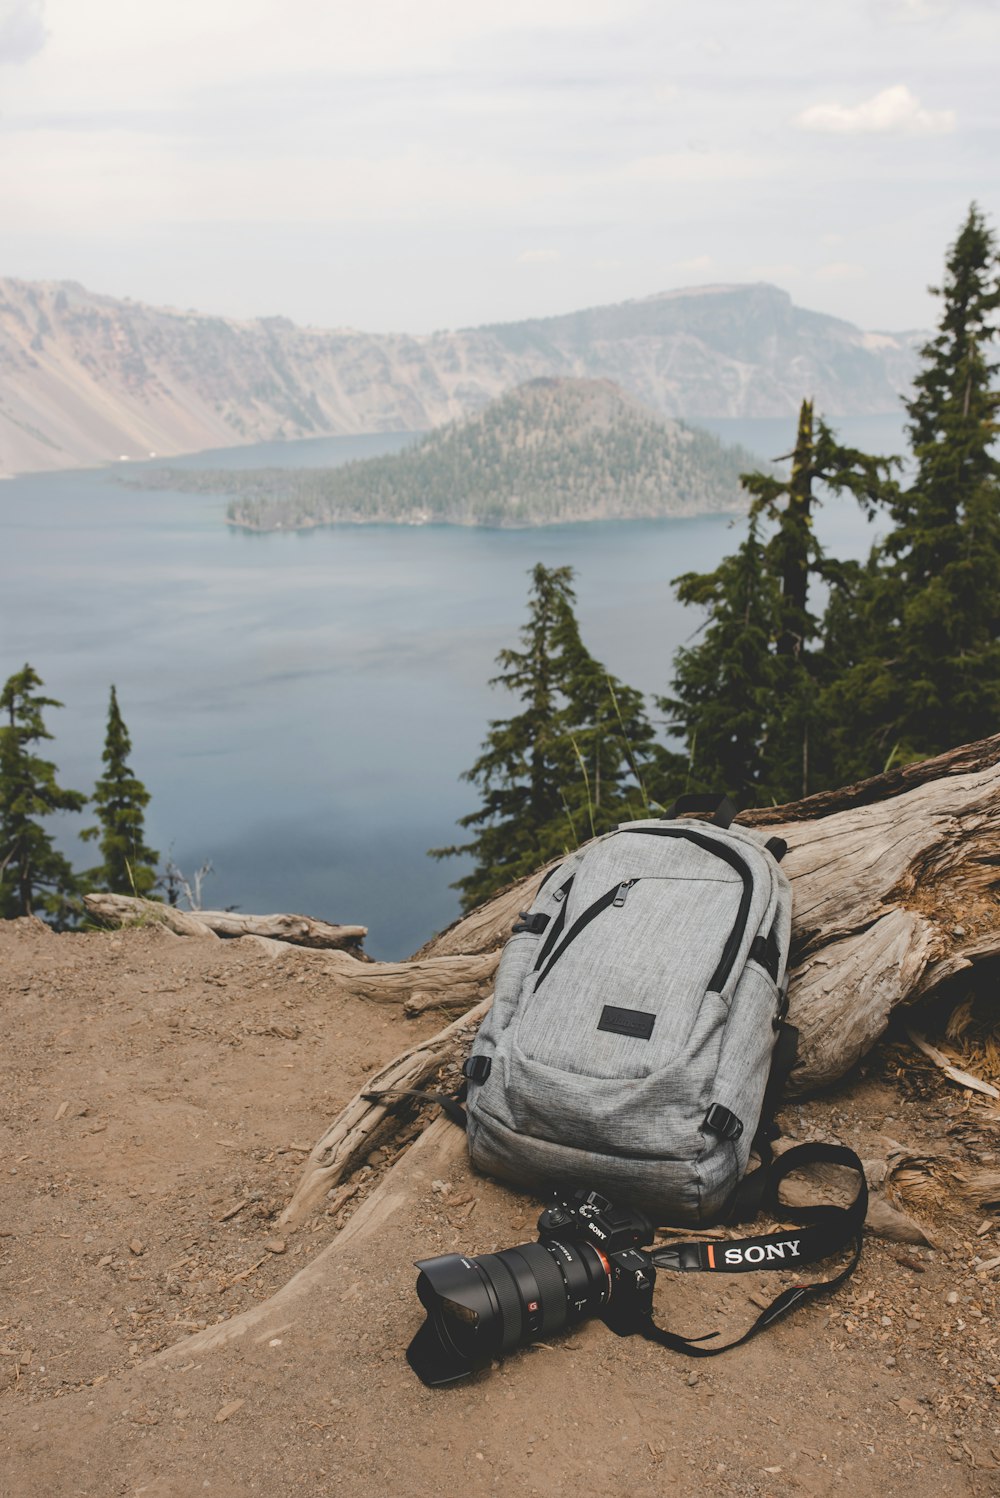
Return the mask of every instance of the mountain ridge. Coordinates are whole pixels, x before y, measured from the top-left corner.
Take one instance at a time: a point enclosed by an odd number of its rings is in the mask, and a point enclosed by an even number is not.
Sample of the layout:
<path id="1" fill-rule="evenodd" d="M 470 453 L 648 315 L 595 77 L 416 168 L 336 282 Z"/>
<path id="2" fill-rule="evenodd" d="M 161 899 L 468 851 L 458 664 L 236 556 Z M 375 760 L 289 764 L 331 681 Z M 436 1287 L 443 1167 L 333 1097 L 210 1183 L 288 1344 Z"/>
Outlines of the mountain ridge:
<path id="1" fill-rule="evenodd" d="M 145 304 L 90 292 L 78 282 L 36 282 L 0 277 L 0 474 L 83 466 L 286 438 L 385 431 L 423 431 L 468 414 L 515 386 L 543 376 L 610 379 L 662 416 L 692 420 L 715 416 L 793 416 L 802 397 L 810 394 L 827 417 L 892 411 L 913 375 L 918 334 L 870 334 L 842 320 L 797 307 L 787 292 L 766 283 L 733 284 L 664 292 L 642 299 L 540 318 L 420 335 L 303 327 L 281 316 L 242 320 Z"/>

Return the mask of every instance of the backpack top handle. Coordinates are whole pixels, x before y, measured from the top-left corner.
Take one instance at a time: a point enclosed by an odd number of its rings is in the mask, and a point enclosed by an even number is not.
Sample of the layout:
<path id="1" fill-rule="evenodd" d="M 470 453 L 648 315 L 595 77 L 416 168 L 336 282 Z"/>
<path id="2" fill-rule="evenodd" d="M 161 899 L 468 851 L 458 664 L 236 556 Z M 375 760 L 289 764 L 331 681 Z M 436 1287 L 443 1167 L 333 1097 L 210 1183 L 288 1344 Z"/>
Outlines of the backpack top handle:
<path id="1" fill-rule="evenodd" d="M 709 795 L 687 794 L 679 797 L 666 811 L 664 820 L 671 820 L 694 813 L 712 813 L 712 824 L 723 829 L 728 829 L 737 814 L 736 806 L 727 795 Z"/>

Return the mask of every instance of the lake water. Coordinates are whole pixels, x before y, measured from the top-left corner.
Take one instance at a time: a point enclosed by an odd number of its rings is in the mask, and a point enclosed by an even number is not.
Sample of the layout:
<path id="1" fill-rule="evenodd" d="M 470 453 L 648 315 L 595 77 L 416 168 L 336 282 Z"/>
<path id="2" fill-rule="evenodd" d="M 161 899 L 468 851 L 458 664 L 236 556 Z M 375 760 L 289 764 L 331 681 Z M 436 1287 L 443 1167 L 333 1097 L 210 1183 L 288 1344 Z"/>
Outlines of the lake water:
<path id="1" fill-rule="evenodd" d="M 672 653 L 699 621 L 674 601 L 669 579 L 686 570 L 711 568 L 743 535 L 726 518 L 576 525 L 523 532 L 456 528 L 345 527 L 257 536 L 227 527 L 222 499 L 126 489 L 104 470 L 25 477 L 0 484 L 0 681 L 29 660 L 64 709 L 49 711 L 50 752 L 63 784 L 89 792 L 100 770 L 109 688 L 113 682 L 133 741 L 132 765 L 153 796 L 147 815 L 148 841 L 188 873 L 209 858 L 216 869 L 203 888 L 205 906 L 237 905 L 248 912 L 295 911 L 369 926 L 368 951 L 385 959 L 405 956 L 459 913 L 451 883 L 464 870 L 460 860 L 430 861 L 425 849 L 459 840 L 455 820 L 477 806 L 476 790 L 459 779 L 476 757 L 488 722 L 516 711 L 514 698 L 487 686 L 498 650 L 515 642 L 526 612 L 527 574 L 536 562 L 574 567 L 584 641 L 615 675 L 650 694 L 668 690 Z M 169 462 L 191 466 L 323 466 L 401 447 L 404 435 L 378 435 L 230 449 Z M 834 502 L 824 508 L 818 527 L 831 552 L 865 556 L 873 534 L 854 504 Z M 789 423 L 720 421 L 702 424 L 768 459 L 787 451 L 794 437 Z M 888 417 L 839 422 L 841 438 L 883 453 L 901 450 L 901 420 Z M 75 838 L 85 818 L 58 818 L 58 841 L 81 869 L 96 861 L 94 847 Z"/>

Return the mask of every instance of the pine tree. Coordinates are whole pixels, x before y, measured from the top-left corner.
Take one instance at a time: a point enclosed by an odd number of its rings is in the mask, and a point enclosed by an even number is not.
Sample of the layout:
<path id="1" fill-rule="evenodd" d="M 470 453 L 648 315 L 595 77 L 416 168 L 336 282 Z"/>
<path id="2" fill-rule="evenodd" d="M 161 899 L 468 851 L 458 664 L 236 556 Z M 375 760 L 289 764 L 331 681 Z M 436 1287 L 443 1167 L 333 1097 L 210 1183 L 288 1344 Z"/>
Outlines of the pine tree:
<path id="1" fill-rule="evenodd" d="M 100 839 L 99 845 L 103 858 L 102 864 L 89 872 L 87 878 L 99 888 L 116 893 L 147 896 L 156 884 L 156 864 L 160 855 L 144 844 L 144 811 L 151 798 L 144 785 L 135 776 L 127 762 L 131 749 L 131 741 L 119 708 L 116 691 L 112 684 L 105 744 L 102 756 L 105 772 L 96 784 L 93 802 L 97 810 L 98 826 L 87 828 L 80 834 L 83 839 Z"/>
<path id="2" fill-rule="evenodd" d="M 948 257 L 944 286 L 936 291 L 944 303 L 938 334 L 922 351 L 924 366 L 915 383 L 915 397 L 906 405 L 917 475 L 895 510 L 896 528 L 886 539 L 885 551 L 899 626 L 899 656 L 891 671 L 901 689 L 901 711 L 895 734 L 909 753 L 929 754 L 995 731 L 1000 717 L 1000 467 L 994 448 L 999 397 L 993 383 L 999 364 L 989 357 L 1000 309 L 1000 265 L 996 238 L 974 203 Z"/>
<path id="3" fill-rule="evenodd" d="M 847 638 L 843 671 L 830 690 L 844 726 L 840 768 L 850 778 L 882 769 L 889 759 L 916 759 L 995 731 L 1000 717 L 1000 464 L 994 452 L 1000 396 L 994 386 L 998 365 L 990 356 L 1000 309 L 1000 264 L 996 238 L 974 203 L 948 256 L 942 288 L 931 288 L 944 304 L 937 334 L 922 350 L 923 365 L 906 412 L 916 470 L 912 483 L 898 495 L 891 512 L 894 523 L 860 578 L 856 606 L 859 624 Z"/>
<path id="4" fill-rule="evenodd" d="M 641 807 L 642 791 L 633 781 L 652 733 L 642 714 L 642 696 L 611 678 L 583 646 L 573 609 L 572 568 L 547 568 L 539 563 L 532 572 L 528 621 L 521 634 L 521 650 L 504 649 L 497 658 L 500 672 L 492 681 L 517 695 L 524 709 L 512 718 L 492 722 L 480 757 L 462 778 L 478 786 L 484 798 L 481 807 L 459 820 L 460 827 L 475 829 L 475 837 L 466 844 L 430 850 L 435 858 L 473 853 L 477 867 L 454 884 L 467 911 L 507 883 L 516 880 Z"/>
<path id="5" fill-rule="evenodd" d="M 562 800 L 579 842 L 611 829 L 621 821 L 649 814 L 643 772 L 650 758 L 654 730 L 647 719 L 642 694 L 610 675 L 585 647 L 569 599 L 560 602 L 553 640 L 559 664 L 560 689 L 565 701 L 556 724 L 563 762 Z"/>
<path id="6" fill-rule="evenodd" d="M 842 445 L 808 400 L 802 402 L 788 478 L 753 471 L 740 480 L 751 497 L 749 536 L 737 553 L 709 575 L 688 574 L 674 582 L 680 600 L 709 608 L 709 619 L 703 643 L 677 653 L 674 696 L 661 702 L 688 746 L 688 782 L 690 789 L 727 790 L 745 805 L 806 795 L 822 783 L 816 762 L 823 739 L 819 689 L 824 673 L 820 622 L 809 606 L 814 583 L 841 590 L 851 569 L 826 555 L 815 532 L 814 513 L 826 493 L 850 492 L 869 514 L 895 498 L 896 487 L 889 476 L 890 462 Z"/>
<path id="7" fill-rule="evenodd" d="M 679 648 L 674 657 L 673 696 L 659 699 L 657 704 L 668 716 L 667 729 L 684 741 L 685 753 L 664 755 L 657 793 L 663 803 L 681 793 L 727 791 L 742 805 L 753 805 L 760 797 L 762 762 L 768 723 L 775 701 L 775 663 L 772 645 L 778 631 L 779 588 L 769 569 L 765 544 L 761 538 L 759 517 L 751 516 L 747 538 L 733 555 L 726 557 L 711 574 L 687 573 L 673 581 L 679 601 L 708 610 L 702 638 L 697 645 Z"/>
<path id="8" fill-rule="evenodd" d="M 43 709 L 60 707 L 62 703 L 39 694 L 43 682 L 29 664 L 8 679 L 0 696 L 0 753 L 0 917 L 9 918 L 34 914 L 38 905 L 60 923 L 69 914 L 71 898 L 79 889 L 69 861 L 52 847 L 52 838 L 40 820 L 58 811 L 80 811 L 88 799 L 83 794 L 58 786 L 55 765 L 32 752 L 35 744 L 53 736 L 44 728 Z"/>

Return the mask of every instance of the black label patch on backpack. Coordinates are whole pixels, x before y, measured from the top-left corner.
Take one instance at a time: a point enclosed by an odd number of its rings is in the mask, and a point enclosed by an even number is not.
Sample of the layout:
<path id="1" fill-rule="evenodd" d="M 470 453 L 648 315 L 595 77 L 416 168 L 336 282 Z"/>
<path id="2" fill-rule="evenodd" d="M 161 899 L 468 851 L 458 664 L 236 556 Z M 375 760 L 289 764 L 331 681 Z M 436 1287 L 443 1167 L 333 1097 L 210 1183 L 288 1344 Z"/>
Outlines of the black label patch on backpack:
<path id="1" fill-rule="evenodd" d="M 656 1017 L 654 1013 L 640 1011 L 605 1005 L 597 1029 L 630 1037 L 646 1040 L 650 1039 Z"/>

